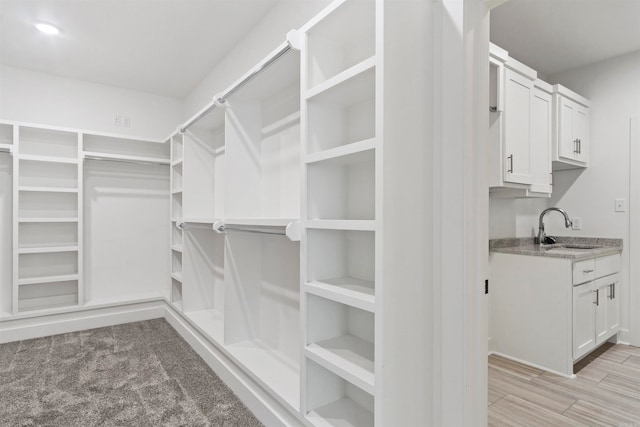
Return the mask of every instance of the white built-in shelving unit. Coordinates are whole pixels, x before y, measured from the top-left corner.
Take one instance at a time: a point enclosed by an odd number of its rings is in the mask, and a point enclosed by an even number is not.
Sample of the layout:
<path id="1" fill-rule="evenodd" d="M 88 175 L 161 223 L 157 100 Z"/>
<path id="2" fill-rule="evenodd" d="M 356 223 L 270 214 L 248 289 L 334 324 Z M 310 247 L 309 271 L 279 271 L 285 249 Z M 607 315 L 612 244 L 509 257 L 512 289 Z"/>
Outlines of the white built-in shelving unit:
<path id="1" fill-rule="evenodd" d="M 2 180 L 2 223 L 7 226 L 0 231 L 3 253 L 11 253 L 12 257 L 3 257 L 2 274 L 0 285 L 0 319 L 10 320 L 14 316 L 40 316 L 79 306 L 109 304 L 134 300 L 140 295 L 162 297 L 165 291 L 161 287 L 142 279 L 142 285 L 131 285 L 138 280 L 121 261 L 139 252 L 141 244 L 123 244 L 125 240 L 135 235 L 141 219 L 153 223 L 152 216 L 162 217 L 162 210 L 143 218 L 132 205 L 137 203 L 145 204 L 145 198 L 134 199 L 136 182 L 130 180 L 133 172 L 143 188 L 160 188 L 164 205 L 166 191 L 161 176 L 168 173 L 156 171 L 146 177 L 143 169 L 149 164 L 166 168 L 169 163 L 168 145 L 151 141 L 72 129 L 17 122 L 0 122 L 0 172 L 11 179 Z M 123 170 L 113 162 L 135 162 L 137 172 Z M 143 262 L 135 266 L 144 276 L 148 270 Z M 121 224 L 128 224 L 134 232 L 123 230 Z M 89 273 L 85 274 L 85 259 L 88 255 Z M 156 236 L 155 244 L 163 240 L 161 236 Z M 109 163 L 104 169 L 96 165 Z M 119 182 L 119 188 L 108 185 Z M 122 280 L 113 280 L 120 273 Z M 155 256 L 147 259 L 153 264 Z M 119 267 L 114 270 L 111 261 Z M 129 291 L 122 295 L 123 287 Z"/>
<path id="2" fill-rule="evenodd" d="M 302 247 L 302 285 L 304 352 L 302 412 L 314 425 L 374 426 L 376 383 L 375 355 L 376 331 L 376 294 L 382 285 L 376 267 L 380 260 L 380 251 L 376 251 L 379 215 L 375 196 L 381 191 L 376 184 L 376 165 L 379 142 L 376 81 L 381 63 L 376 55 L 376 2 L 354 2 L 346 1 L 329 10 L 306 29 L 302 73 L 302 95 L 304 179 Z"/>

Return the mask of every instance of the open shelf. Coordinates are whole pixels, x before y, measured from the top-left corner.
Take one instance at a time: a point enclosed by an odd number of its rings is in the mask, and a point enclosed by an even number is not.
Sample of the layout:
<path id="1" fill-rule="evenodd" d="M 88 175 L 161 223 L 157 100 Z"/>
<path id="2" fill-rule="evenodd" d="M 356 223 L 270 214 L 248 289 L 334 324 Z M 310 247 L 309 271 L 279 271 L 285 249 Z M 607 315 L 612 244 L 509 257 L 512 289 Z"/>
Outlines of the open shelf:
<path id="1" fill-rule="evenodd" d="M 0 152 L 7 153 L 12 153 L 12 148 L 13 146 L 9 144 L 0 144 Z"/>
<path id="2" fill-rule="evenodd" d="M 35 155 L 21 154 L 18 158 L 22 161 L 26 161 L 47 163 L 51 163 L 72 164 L 77 165 L 79 161 L 75 158 L 54 157 L 42 155 Z"/>
<path id="3" fill-rule="evenodd" d="M 350 277 L 339 277 L 341 278 L 327 279 L 308 283 L 304 285 L 304 290 L 308 293 L 312 294 L 361 309 L 366 311 L 375 312 L 375 286 L 373 281 L 358 279 Z"/>
<path id="4" fill-rule="evenodd" d="M 184 246 L 175 244 L 171 246 L 171 250 L 175 252 L 179 252 L 182 253 L 183 251 L 183 247 Z"/>
<path id="5" fill-rule="evenodd" d="M 18 217 L 23 221 L 28 220 L 57 219 L 59 220 L 73 218 L 78 218 L 78 190 L 72 193 L 68 192 L 25 191 L 21 193 L 19 197 Z"/>
<path id="6" fill-rule="evenodd" d="M 77 162 L 78 152 L 78 134 L 71 132 L 60 131 L 41 128 L 36 128 L 21 126 L 19 128 L 20 150 L 19 155 L 25 155 L 46 156 L 50 157 L 75 159 Z"/>
<path id="7" fill-rule="evenodd" d="M 252 376 L 277 395 L 295 410 L 299 410 L 300 402 L 300 376 L 298 367 L 280 353 L 274 350 L 271 346 L 266 344 L 260 340 L 256 339 L 225 346 L 226 350 L 241 364 L 250 372 Z"/>
<path id="8" fill-rule="evenodd" d="M 172 272 L 171 275 L 172 279 L 175 281 L 182 283 L 183 281 L 183 279 L 182 272 Z"/>
<path id="9" fill-rule="evenodd" d="M 69 276 L 57 278 L 53 277 L 54 281 L 40 282 L 29 284 L 25 283 L 20 286 L 18 290 L 18 312 L 31 312 L 49 310 L 64 307 L 73 306 L 78 304 L 78 277 Z"/>
<path id="10" fill-rule="evenodd" d="M 54 193 L 78 193 L 78 188 L 50 187 L 41 187 L 23 186 L 19 186 L 17 191 L 26 192 L 31 192 Z"/>
<path id="11" fill-rule="evenodd" d="M 346 145 L 322 151 L 307 155 L 305 159 L 305 163 L 309 164 L 331 160 L 337 160 L 343 158 L 347 159 L 351 156 L 360 153 L 366 152 L 375 149 L 376 145 L 376 139 L 374 138 L 356 142 Z"/>
<path id="12" fill-rule="evenodd" d="M 306 416 L 309 421 L 315 426 L 330 427 L 374 427 L 374 396 L 337 376 L 311 360 L 307 359 L 307 402 L 309 410 Z"/>
<path id="13" fill-rule="evenodd" d="M 184 147 L 183 140 L 183 136 L 181 133 L 177 133 L 172 136 L 171 141 L 171 160 L 174 161 L 183 159 L 183 152 L 184 154 L 183 147 Z"/>
<path id="14" fill-rule="evenodd" d="M 183 192 L 178 192 L 171 195 L 171 218 L 183 218 Z"/>
<path id="15" fill-rule="evenodd" d="M 376 57 L 370 57 L 361 62 L 356 64 L 331 78 L 326 80 L 307 91 L 305 95 L 306 98 L 313 98 L 335 87 L 347 82 L 362 73 L 364 73 L 375 68 L 376 61 Z"/>
<path id="16" fill-rule="evenodd" d="M 213 309 L 205 309 L 207 310 L 186 311 L 184 314 L 201 332 L 218 344 L 222 344 L 224 341 L 224 315 L 221 310 Z"/>
<path id="17" fill-rule="evenodd" d="M 20 222 L 18 226 L 19 243 L 18 244 L 20 250 L 25 249 L 51 248 L 66 247 L 78 247 L 78 224 L 75 222 Z"/>
<path id="18" fill-rule="evenodd" d="M 79 278 L 78 274 L 68 274 L 66 275 L 61 275 L 43 276 L 37 277 L 23 278 L 18 280 L 18 286 L 27 285 L 44 284 L 62 282 L 67 282 L 77 280 Z"/>
<path id="19" fill-rule="evenodd" d="M 22 247 L 18 249 L 18 254 L 28 254 L 45 253 L 68 252 L 76 252 L 80 249 L 78 246 L 50 246 L 46 247 Z"/>
<path id="20" fill-rule="evenodd" d="M 11 147 L 13 144 L 13 125 L 5 123 L 0 123 L 0 146 L 7 147 Z"/>
<path id="21" fill-rule="evenodd" d="M 69 277 L 78 275 L 78 251 L 55 251 L 53 252 L 31 252 L 20 254 L 19 258 L 18 275 L 19 279 L 17 283 L 21 284 L 25 282 L 30 283 L 40 283 L 43 281 L 51 281 L 50 277 Z M 36 282 L 28 282 L 31 280 L 36 280 Z M 67 281 L 73 279 L 63 279 Z"/>
<path id="22" fill-rule="evenodd" d="M 182 279 L 180 274 L 172 273 L 171 276 L 172 277 L 171 282 L 171 290 L 170 299 L 171 303 L 175 306 L 181 311 L 183 310 L 183 306 L 182 287 L 183 289 Z"/>
<path id="23" fill-rule="evenodd" d="M 144 163 L 164 165 L 169 165 L 170 162 L 168 158 L 129 155 L 117 154 L 105 153 L 89 151 L 84 151 L 83 156 L 88 160 L 122 160 L 140 163 Z"/>
<path id="24" fill-rule="evenodd" d="M 53 162 L 42 162 L 21 158 L 20 163 L 18 181 L 19 191 L 26 191 L 76 192 L 78 188 L 78 170 L 77 163 Z"/>
<path id="25" fill-rule="evenodd" d="M 313 219 L 344 220 L 375 220 L 375 150 L 367 150 L 310 164 L 308 166 L 307 184 L 308 188 L 308 218 Z"/>
<path id="26" fill-rule="evenodd" d="M 106 159 L 121 159 L 146 162 L 155 162 L 163 164 L 169 164 L 169 144 L 165 143 L 152 142 L 143 140 L 118 138 L 108 136 L 89 134 L 83 134 L 83 149 L 85 155 L 95 156 Z"/>
<path id="27" fill-rule="evenodd" d="M 18 218 L 18 223 L 76 223 L 79 221 L 78 217 L 32 217 L 34 218 L 28 217 L 22 217 Z"/>
<path id="28" fill-rule="evenodd" d="M 375 69 L 371 68 L 363 72 L 307 99 L 308 113 L 307 150 L 309 154 L 323 151 L 374 138 L 375 134 Z"/>
<path id="29" fill-rule="evenodd" d="M 308 220 L 306 223 L 306 227 L 312 229 L 342 230 L 349 231 L 347 230 L 358 231 L 374 231 L 376 224 L 375 220 Z"/>
<path id="30" fill-rule="evenodd" d="M 375 55 L 375 2 L 346 1 L 339 6 L 307 32 L 308 38 L 307 42 L 308 54 L 307 70 L 308 89 L 318 85 L 359 63 Z"/>
<path id="31" fill-rule="evenodd" d="M 308 295 L 307 302 L 307 337 L 308 341 L 305 351 L 306 356 L 330 371 L 371 394 L 375 392 L 374 357 L 374 314 L 314 295 Z"/>

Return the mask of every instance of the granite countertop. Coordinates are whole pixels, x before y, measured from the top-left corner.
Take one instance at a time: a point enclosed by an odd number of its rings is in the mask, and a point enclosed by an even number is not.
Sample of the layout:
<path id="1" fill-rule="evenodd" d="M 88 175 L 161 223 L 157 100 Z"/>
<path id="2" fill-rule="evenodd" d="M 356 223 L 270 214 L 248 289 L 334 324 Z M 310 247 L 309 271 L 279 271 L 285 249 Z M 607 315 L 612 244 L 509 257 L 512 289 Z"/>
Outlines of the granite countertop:
<path id="1" fill-rule="evenodd" d="M 489 251 L 491 252 L 537 256 L 560 258 L 565 258 L 575 260 L 588 259 L 622 252 L 623 246 L 623 239 L 576 237 L 554 236 L 556 243 L 548 245 L 539 245 L 534 243 L 534 238 L 516 238 L 494 239 L 489 241 Z M 566 245 L 570 245 L 578 247 L 585 247 L 584 249 L 562 250 Z M 596 248 L 587 248 L 590 246 L 599 246 Z"/>

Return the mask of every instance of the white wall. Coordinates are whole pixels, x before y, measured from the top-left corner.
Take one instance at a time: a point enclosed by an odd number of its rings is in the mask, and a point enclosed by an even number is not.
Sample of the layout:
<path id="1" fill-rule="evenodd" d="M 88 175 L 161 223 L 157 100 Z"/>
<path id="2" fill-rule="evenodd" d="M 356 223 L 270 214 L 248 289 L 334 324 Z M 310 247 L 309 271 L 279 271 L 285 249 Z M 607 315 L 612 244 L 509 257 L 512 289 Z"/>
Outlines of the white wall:
<path id="1" fill-rule="evenodd" d="M 162 96 L 47 74 L 9 66 L 4 65 L 0 67 L 0 118 L 10 120 L 104 132 L 145 138 L 162 139 L 168 136 L 175 129 L 181 118 L 182 110 L 182 100 Z M 131 118 L 131 128 L 115 127 L 112 116 L 117 113 Z"/>
<path id="2" fill-rule="evenodd" d="M 565 230 L 560 214 L 550 214 L 544 222 L 549 235 L 623 238 L 625 247 L 629 246 L 629 213 L 614 213 L 614 200 L 618 198 L 629 199 L 629 135 L 630 117 L 640 115 L 640 50 L 632 53 L 550 77 L 549 83 L 560 83 L 591 100 L 590 117 L 589 168 L 554 172 L 554 185 L 551 199 L 531 200 L 522 199 L 512 200 L 491 199 L 490 204 L 490 238 L 515 236 L 520 237 L 532 236 L 537 229 L 538 215 L 546 207 L 557 206 L 566 210 L 570 216 L 582 218 L 582 231 Z M 622 274 L 623 301 L 628 301 L 629 289 L 628 273 L 629 269 L 628 250 L 623 253 Z M 623 328 L 628 328 L 629 305 L 622 305 Z"/>
<path id="3" fill-rule="evenodd" d="M 236 45 L 228 54 L 202 81 L 184 100 L 184 112 L 183 121 L 192 116 L 212 99 L 216 95 L 225 90 L 282 43 L 286 41 L 286 35 L 290 30 L 299 28 L 330 4 L 332 0 L 282 0 L 275 6 L 243 40 L 239 41 Z"/>

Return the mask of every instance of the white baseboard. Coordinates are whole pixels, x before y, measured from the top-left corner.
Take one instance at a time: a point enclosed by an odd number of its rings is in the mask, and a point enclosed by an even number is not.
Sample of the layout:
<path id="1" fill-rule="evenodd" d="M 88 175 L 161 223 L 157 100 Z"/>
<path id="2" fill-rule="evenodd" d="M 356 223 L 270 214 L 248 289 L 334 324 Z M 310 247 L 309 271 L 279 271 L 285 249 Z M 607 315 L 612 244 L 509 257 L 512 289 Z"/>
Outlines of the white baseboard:
<path id="1" fill-rule="evenodd" d="M 576 378 L 576 374 L 568 374 L 550 369 L 546 367 L 535 364 L 521 359 L 500 353 L 501 352 L 491 351 L 488 355 L 494 355 L 498 356 L 529 366 L 551 373 L 567 378 Z"/>
<path id="2" fill-rule="evenodd" d="M 288 411 L 269 394 L 251 379 L 237 366 L 230 360 L 213 344 L 194 328 L 177 312 L 168 304 L 166 304 L 166 320 L 240 399 L 255 416 L 266 426 L 303 426 L 306 421 Z"/>
<path id="3" fill-rule="evenodd" d="M 4 343 L 84 330 L 164 317 L 166 304 L 162 298 L 154 301 L 134 302 L 110 306 L 94 307 L 81 310 L 75 310 L 67 312 L 59 312 L 37 316 L 15 318 L 3 320 L 0 324 L 0 343 Z"/>

